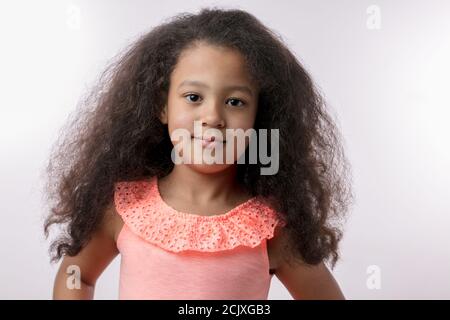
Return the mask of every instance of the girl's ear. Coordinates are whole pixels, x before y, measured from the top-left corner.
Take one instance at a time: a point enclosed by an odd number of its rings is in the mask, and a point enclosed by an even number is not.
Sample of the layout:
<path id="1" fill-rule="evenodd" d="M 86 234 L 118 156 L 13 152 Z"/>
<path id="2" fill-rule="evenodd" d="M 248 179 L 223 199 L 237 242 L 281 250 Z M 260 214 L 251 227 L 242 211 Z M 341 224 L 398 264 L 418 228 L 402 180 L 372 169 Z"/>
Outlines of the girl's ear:
<path id="1" fill-rule="evenodd" d="M 168 123 L 167 116 L 167 105 L 168 104 L 164 105 L 163 109 L 160 114 L 159 118 L 163 124 L 167 124 Z"/>

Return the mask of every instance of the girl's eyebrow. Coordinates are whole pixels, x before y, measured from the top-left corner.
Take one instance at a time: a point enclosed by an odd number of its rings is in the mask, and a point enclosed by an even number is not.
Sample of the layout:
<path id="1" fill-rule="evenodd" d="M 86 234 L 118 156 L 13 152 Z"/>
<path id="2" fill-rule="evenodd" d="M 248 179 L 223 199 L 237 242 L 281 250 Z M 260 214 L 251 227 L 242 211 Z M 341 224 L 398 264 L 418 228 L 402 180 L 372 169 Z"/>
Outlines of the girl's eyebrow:
<path id="1" fill-rule="evenodd" d="M 252 91 L 248 86 L 242 85 L 231 85 L 224 88 L 230 90 L 235 90 L 244 92 L 249 94 L 252 96 L 253 96 L 253 92 Z M 185 80 L 177 87 L 180 88 L 186 85 L 190 85 L 203 87 L 209 89 L 209 86 L 206 84 L 202 82 L 195 80 Z"/>

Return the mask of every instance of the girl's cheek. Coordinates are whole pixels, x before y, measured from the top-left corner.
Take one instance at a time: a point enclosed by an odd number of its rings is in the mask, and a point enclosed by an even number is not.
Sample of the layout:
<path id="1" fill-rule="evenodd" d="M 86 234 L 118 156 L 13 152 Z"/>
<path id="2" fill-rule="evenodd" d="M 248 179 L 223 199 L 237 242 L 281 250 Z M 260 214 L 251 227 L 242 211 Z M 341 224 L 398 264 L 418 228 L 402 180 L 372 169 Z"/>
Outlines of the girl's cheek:
<path id="1" fill-rule="evenodd" d="M 177 112 L 178 111 L 174 110 L 173 113 L 169 114 L 168 122 L 169 126 L 169 132 L 172 132 L 177 129 L 185 129 L 191 132 L 191 128 L 193 128 L 193 123 L 194 119 L 192 115 L 186 112 L 181 111 Z"/>

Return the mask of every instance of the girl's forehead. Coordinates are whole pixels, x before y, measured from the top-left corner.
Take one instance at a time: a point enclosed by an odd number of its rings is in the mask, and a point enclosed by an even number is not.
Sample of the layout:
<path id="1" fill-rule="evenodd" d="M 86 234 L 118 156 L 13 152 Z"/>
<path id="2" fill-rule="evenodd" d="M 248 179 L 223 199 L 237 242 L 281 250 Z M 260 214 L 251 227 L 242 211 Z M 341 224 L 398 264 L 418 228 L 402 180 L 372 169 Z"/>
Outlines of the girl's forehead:
<path id="1" fill-rule="evenodd" d="M 212 82 L 216 81 L 225 82 L 229 84 L 234 84 L 245 85 L 254 90 L 256 89 L 252 81 L 246 65 L 244 56 L 238 50 L 211 45 L 201 44 L 183 51 L 179 58 L 171 76 L 172 83 L 178 86 L 192 79 L 196 79 L 200 82 Z"/>

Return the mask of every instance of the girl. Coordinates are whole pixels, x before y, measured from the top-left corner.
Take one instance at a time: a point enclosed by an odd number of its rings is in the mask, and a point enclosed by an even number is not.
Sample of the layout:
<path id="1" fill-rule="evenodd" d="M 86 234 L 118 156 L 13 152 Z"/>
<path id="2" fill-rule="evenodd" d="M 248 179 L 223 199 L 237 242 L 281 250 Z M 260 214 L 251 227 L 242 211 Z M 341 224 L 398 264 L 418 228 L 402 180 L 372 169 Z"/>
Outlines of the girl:
<path id="1" fill-rule="evenodd" d="M 271 278 L 275 274 L 295 299 L 340 299 L 345 298 L 325 263 L 333 268 L 339 257 L 338 244 L 342 237 L 341 222 L 351 197 L 349 173 L 339 134 L 307 72 L 277 36 L 245 10 L 204 9 L 196 14 L 181 14 L 157 27 L 139 39 L 101 76 L 101 84 L 85 101 L 86 111 L 78 114 L 49 162 L 47 193 L 51 209 L 44 226 L 47 238 L 51 224 L 63 224 L 66 231 L 53 241 L 50 248 L 53 263 L 63 259 L 55 279 L 53 297 L 57 299 L 93 299 L 96 280 L 116 255 L 121 254 L 119 299 L 267 299 Z M 225 130 L 256 130 L 256 140 L 261 136 L 259 129 L 279 129 L 277 147 L 267 138 L 267 148 L 278 155 L 279 166 L 275 174 L 260 174 L 264 164 L 258 159 L 257 163 L 235 162 L 240 155 L 249 156 L 248 141 L 242 153 L 229 147 L 234 140 L 223 140 Z M 184 143 L 180 155 L 184 158 L 199 142 L 202 153 L 214 144 L 214 153 L 232 155 L 232 163 L 174 163 L 172 149 L 179 145 L 174 133 L 181 129 L 187 131 L 194 147 Z M 79 272 L 80 289 L 72 290 L 66 286 L 68 274 L 75 267 Z M 194 130 L 194 123 L 200 124 L 200 133 Z"/>

